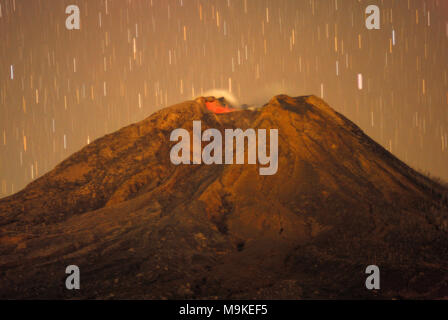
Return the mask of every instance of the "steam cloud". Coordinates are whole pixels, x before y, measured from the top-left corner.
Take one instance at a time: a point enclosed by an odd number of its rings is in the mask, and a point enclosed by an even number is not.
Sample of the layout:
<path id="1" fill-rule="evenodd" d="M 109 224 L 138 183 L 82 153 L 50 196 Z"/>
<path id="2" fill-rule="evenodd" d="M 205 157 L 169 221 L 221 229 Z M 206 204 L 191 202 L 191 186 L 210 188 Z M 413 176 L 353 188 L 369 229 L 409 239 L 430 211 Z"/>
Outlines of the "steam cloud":
<path id="1" fill-rule="evenodd" d="M 203 96 L 213 96 L 217 98 L 222 97 L 224 97 L 226 101 L 227 101 L 234 106 L 239 106 L 239 103 L 237 99 L 232 93 L 227 90 L 223 89 L 212 89 L 203 93 Z"/>

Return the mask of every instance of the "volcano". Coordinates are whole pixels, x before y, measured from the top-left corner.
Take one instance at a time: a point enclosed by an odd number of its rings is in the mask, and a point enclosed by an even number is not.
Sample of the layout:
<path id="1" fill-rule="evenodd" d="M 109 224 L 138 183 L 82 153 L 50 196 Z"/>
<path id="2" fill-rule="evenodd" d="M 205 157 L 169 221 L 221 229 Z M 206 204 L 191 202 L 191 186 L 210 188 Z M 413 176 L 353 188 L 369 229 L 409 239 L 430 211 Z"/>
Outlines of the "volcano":
<path id="1" fill-rule="evenodd" d="M 0 298 L 112 299 L 303 299 L 326 298 L 371 299 L 448 298 L 448 188 L 410 168 L 366 135 L 354 124 L 315 96 L 291 97 L 279 94 L 259 109 L 216 114 L 206 106 L 210 99 L 202 97 L 160 110 L 144 120 L 94 141 L 19 192 L 0 201 Z M 179 127 L 191 132 L 193 120 L 201 120 L 203 130 L 214 128 L 221 131 L 230 128 L 278 129 L 278 170 L 275 175 L 259 176 L 259 164 L 174 165 L 170 160 L 170 132 Z M 368 265 L 377 265 L 381 273 L 381 290 L 366 290 L 366 270 Z M 80 290 L 67 290 L 65 286 L 67 265 L 77 265 L 80 270 Z"/>

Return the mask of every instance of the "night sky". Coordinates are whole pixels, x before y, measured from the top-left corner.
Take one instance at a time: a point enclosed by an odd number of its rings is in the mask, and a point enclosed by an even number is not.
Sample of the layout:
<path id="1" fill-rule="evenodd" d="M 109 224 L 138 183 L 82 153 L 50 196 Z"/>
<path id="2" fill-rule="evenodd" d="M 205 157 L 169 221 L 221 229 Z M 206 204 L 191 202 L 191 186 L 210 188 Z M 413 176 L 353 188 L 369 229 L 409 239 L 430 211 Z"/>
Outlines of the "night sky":
<path id="1" fill-rule="evenodd" d="M 294 96 L 314 94 L 323 98 L 335 109 L 356 123 L 369 135 L 401 159 L 415 168 L 448 180 L 448 0 L 440 0 L 200 0 L 0 0 L 0 197 L 16 192 L 35 179 L 52 169 L 55 165 L 98 137 L 145 118 L 160 108 L 194 98 L 213 88 L 230 90 L 241 103 L 260 105 L 266 103 L 273 95 L 284 93 Z M 365 25 L 365 8 L 372 3 L 381 8 L 381 30 L 368 30 Z M 67 30 L 65 7 L 76 4 L 81 12 L 81 30 Z M 362 75 L 362 88 L 357 81 Z"/>

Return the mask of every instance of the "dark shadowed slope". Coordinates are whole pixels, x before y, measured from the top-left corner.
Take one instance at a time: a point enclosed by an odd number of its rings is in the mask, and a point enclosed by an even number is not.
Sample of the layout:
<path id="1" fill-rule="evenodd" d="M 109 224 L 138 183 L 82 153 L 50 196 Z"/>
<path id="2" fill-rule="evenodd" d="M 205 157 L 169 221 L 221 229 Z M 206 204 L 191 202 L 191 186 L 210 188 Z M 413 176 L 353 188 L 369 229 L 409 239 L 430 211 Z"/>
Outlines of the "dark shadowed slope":
<path id="1" fill-rule="evenodd" d="M 201 98 L 164 109 L 139 122 L 95 141 L 70 157 L 44 176 L 27 186 L 23 191 L 0 201 L 0 298 L 280 298 L 422 298 L 448 298 L 448 205 L 446 189 L 414 171 L 364 134 L 359 128 L 314 96 L 292 98 L 283 95 L 275 97 L 261 109 L 254 111 L 247 110 L 218 115 L 210 112 Z M 192 129 L 192 120 L 202 120 L 202 130 L 209 128 L 276 128 L 279 133 L 279 163 L 277 175 L 260 177 L 257 165 L 173 165 L 170 161 L 170 132 L 177 128 Z M 370 292 L 365 289 L 365 267 L 376 263 L 381 269 L 381 291 Z M 71 263 L 81 268 L 81 291 L 65 290 L 65 267 Z"/>

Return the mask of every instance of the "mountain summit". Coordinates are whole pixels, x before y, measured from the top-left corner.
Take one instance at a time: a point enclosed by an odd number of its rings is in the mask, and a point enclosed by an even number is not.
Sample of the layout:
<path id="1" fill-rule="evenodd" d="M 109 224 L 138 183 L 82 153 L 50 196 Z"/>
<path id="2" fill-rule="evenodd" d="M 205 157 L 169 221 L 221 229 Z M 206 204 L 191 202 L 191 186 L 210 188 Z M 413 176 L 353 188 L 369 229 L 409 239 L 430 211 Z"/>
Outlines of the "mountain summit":
<path id="1" fill-rule="evenodd" d="M 367 136 L 354 124 L 315 96 L 293 97 L 279 94 L 259 109 L 240 110 L 218 114 L 206 105 L 213 102 L 213 98 L 203 97 L 160 110 L 144 120 L 96 140 L 58 165 L 55 169 L 31 183 L 23 190 L 0 201 L 0 298 L 96 298 L 201 299 L 205 298 L 234 299 L 371 298 L 448 298 L 448 192 L 446 188 L 413 170 Z M 174 165 L 170 160 L 170 151 L 175 142 L 170 141 L 170 133 L 179 127 L 191 131 L 195 120 L 201 120 L 202 129 L 278 129 L 278 172 L 269 176 L 259 175 L 259 164 L 205 165 Z M 78 265 L 81 273 L 81 291 L 65 289 L 66 269 L 67 265 Z M 365 288 L 366 268 L 375 264 L 381 269 L 381 290 L 370 291 Z"/>

